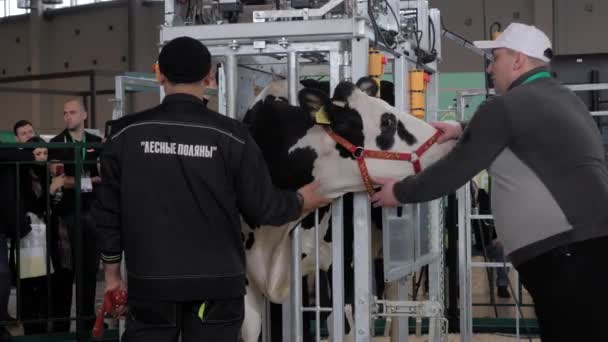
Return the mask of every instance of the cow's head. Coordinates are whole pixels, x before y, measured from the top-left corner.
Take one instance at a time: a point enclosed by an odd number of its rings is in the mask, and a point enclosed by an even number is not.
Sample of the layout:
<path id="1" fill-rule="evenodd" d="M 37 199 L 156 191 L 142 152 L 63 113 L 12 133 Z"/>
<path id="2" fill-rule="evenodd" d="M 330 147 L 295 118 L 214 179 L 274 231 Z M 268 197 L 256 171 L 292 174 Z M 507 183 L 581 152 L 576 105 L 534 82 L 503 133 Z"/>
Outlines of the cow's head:
<path id="1" fill-rule="evenodd" d="M 305 88 L 299 92 L 299 107 L 291 106 L 282 99 L 280 94 L 274 95 L 267 93 L 265 98 L 257 102 L 246 115 L 245 122 L 249 125 L 253 136 L 263 152 L 276 185 L 285 188 L 295 189 L 313 180 L 318 180 L 321 184 L 321 192 L 330 197 L 336 197 L 347 192 L 363 191 L 364 187 L 358 166 L 352 154 L 332 140 L 321 125 L 316 124 L 317 113 L 322 109 L 329 120 L 331 129 L 355 145 L 372 150 L 403 152 L 411 152 L 415 150 L 435 133 L 435 129 L 425 122 L 405 113 L 401 113 L 381 99 L 370 96 L 360 90 L 353 83 L 343 82 L 336 87 L 332 99 L 324 92 L 317 89 Z M 403 178 L 414 173 L 412 163 L 400 161 L 367 159 L 367 166 L 371 177 Z M 423 168 L 442 157 L 452 147 L 445 144 L 433 146 L 421 158 Z"/>

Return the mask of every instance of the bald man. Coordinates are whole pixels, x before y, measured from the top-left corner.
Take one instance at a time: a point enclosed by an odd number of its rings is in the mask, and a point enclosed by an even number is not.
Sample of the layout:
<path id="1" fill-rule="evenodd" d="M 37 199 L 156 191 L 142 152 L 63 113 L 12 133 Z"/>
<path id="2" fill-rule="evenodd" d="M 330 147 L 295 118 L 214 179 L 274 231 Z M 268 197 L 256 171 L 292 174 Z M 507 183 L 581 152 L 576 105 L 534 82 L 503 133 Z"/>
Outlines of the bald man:
<path id="1" fill-rule="evenodd" d="M 94 224 L 90 214 L 90 208 L 94 198 L 94 188 L 101 181 L 97 164 L 99 153 L 95 148 L 82 148 L 80 156 L 87 163 L 82 165 L 81 176 L 81 226 L 80 230 L 82 239 L 76 242 L 75 211 L 75 164 L 66 162 L 64 167 L 66 179 L 62 198 L 56 205 L 53 212 L 59 227 L 54 243 L 54 258 L 56 269 L 53 283 L 54 317 L 66 317 L 70 316 L 72 292 L 72 285 L 76 271 L 76 259 L 81 258 L 83 267 L 83 303 L 82 314 L 88 316 L 94 316 L 96 278 L 99 262 L 99 257 L 96 250 L 93 232 Z M 60 134 L 53 138 L 50 142 L 69 143 L 101 143 L 101 138 L 85 131 L 85 121 L 87 117 L 87 113 L 82 103 L 78 100 L 70 100 L 64 103 L 63 114 L 65 128 Z M 49 149 L 49 160 L 62 161 L 74 161 L 75 153 L 73 148 L 67 149 Z M 56 331 L 68 331 L 70 325 L 69 321 L 55 323 Z M 83 328 L 88 330 L 92 328 L 93 320 L 86 320 Z M 80 244 L 81 255 L 76 255 L 76 244 Z"/>

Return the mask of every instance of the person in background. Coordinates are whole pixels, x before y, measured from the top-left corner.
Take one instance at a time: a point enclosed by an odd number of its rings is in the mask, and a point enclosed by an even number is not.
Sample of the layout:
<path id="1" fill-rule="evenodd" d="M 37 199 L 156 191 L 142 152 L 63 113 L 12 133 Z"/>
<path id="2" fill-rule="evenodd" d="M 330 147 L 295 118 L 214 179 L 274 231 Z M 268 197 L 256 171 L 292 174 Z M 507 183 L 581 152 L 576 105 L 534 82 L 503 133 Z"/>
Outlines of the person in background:
<path id="1" fill-rule="evenodd" d="M 24 204 L 27 215 L 34 215 L 41 221 L 46 221 L 48 211 L 47 204 L 47 194 L 52 196 L 63 187 L 65 180 L 65 175 L 53 177 L 51 181 L 48 181 L 50 174 L 47 169 L 48 148 L 32 148 L 27 150 L 32 152 L 36 161 L 45 164 L 28 165 L 22 168 L 21 185 L 21 194 L 24 199 Z M 23 321 L 47 319 L 49 317 L 48 306 L 48 291 L 49 275 L 26 278 L 21 280 L 21 317 Z M 46 322 L 25 322 L 23 325 L 25 335 L 31 335 L 47 333 L 47 326 Z M 31 143 L 44 143 L 45 141 L 38 137 L 33 137 L 26 142 Z M 44 223 L 49 227 L 48 221 Z M 18 270 L 17 274 L 21 274 Z"/>
<path id="2" fill-rule="evenodd" d="M 81 241 L 76 241 L 75 224 L 76 199 L 74 189 L 76 182 L 75 164 L 67 162 L 64 167 L 65 173 L 62 199 L 55 207 L 54 215 L 57 223 L 58 235 L 57 243 L 55 247 L 57 259 L 60 266 L 53 275 L 54 282 L 53 295 L 55 312 L 62 317 L 69 317 L 71 312 L 72 296 L 72 286 L 75 275 L 75 258 L 82 258 L 83 272 L 83 306 L 81 314 L 92 318 L 85 320 L 85 329 L 91 329 L 94 322 L 96 285 L 97 275 L 99 268 L 99 255 L 95 247 L 94 228 L 95 224 L 90 213 L 91 204 L 95 197 L 95 189 L 100 180 L 97 163 L 99 155 L 97 148 L 84 148 L 80 151 L 82 159 L 90 163 L 83 164 L 81 171 Z M 66 129 L 50 140 L 54 143 L 101 143 L 101 138 L 85 131 L 85 122 L 88 116 L 82 103 L 77 100 L 70 100 L 64 103 L 63 117 Z M 74 161 L 74 148 L 67 149 L 49 149 L 49 161 Z M 55 331 L 69 331 L 70 321 L 55 322 Z M 82 255 L 76 255 L 76 243 L 81 244 Z M 56 165 L 51 167 L 55 171 Z"/>
<path id="3" fill-rule="evenodd" d="M 26 162 L 34 160 L 33 155 L 30 151 L 18 148 L 16 144 L 3 144 L 0 147 L 0 188 L 2 191 L 2 196 L 0 196 L 0 321 L 13 321 L 14 319 L 8 315 L 8 305 L 12 284 L 11 280 L 12 278 L 9 260 L 9 253 L 8 244 L 9 240 L 15 241 L 17 236 L 18 231 L 21 238 L 30 232 L 31 227 L 27 223 L 24 204 L 23 197 L 18 195 L 19 188 L 16 175 L 18 166 L 14 162 Z M 11 341 L 11 336 L 4 325 L 0 329 L 0 342 Z"/>
<path id="4" fill-rule="evenodd" d="M 13 128 L 13 131 L 17 142 L 21 143 L 25 143 L 30 139 L 35 136 L 35 131 L 33 127 L 32 123 L 26 120 L 21 120 L 16 122 Z"/>

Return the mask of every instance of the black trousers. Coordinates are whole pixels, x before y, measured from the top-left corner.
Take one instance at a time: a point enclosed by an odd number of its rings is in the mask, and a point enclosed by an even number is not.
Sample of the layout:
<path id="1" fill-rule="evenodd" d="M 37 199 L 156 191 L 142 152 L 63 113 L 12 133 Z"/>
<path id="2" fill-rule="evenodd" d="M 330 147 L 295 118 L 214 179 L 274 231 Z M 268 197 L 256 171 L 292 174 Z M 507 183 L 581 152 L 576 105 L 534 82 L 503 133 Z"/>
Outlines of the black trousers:
<path id="1" fill-rule="evenodd" d="M 21 279 L 21 317 L 24 321 L 33 320 L 48 319 L 48 276 L 42 276 L 40 277 Z M 23 326 L 25 335 L 32 335 L 47 333 L 47 322 L 30 322 L 28 323 L 23 323 Z"/>
<path id="2" fill-rule="evenodd" d="M 604 326 L 608 317 L 606 310 L 608 306 L 608 237 L 590 240 L 555 249 L 523 264 L 518 267 L 521 281 L 532 296 L 543 342 L 594 341 L 608 341 L 608 331 Z"/>
<path id="3" fill-rule="evenodd" d="M 71 246 L 72 257 L 73 265 L 71 270 L 63 268 L 57 267 L 55 272 L 52 276 L 52 284 L 53 310 L 51 313 L 52 317 L 63 318 L 70 317 L 72 304 L 73 290 L 73 285 L 76 279 L 76 258 L 82 259 L 82 272 L 83 306 L 79 316 L 91 317 L 88 319 L 84 320 L 85 329 L 89 330 L 93 328 L 95 317 L 95 303 L 97 276 L 99 269 L 99 253 L 97 252 L 96 241 L 94 235 L 95 222 L 89 212 L 83 212 L 81 218 L 81 233 L 82 241 L 76 241 L 76 231 L 74 213 L 64 215 L 62 218 L 67 225 Z M 65 332 L 69 331 L 71 322 L 67 320 L 54 322 L 54 332 Z M 76 253 L 76 245 L 78 242 L 81 246 L 80 254 Z"/>
<path id="4" fill-rule="evenodd" d="M 240 338 L 240 332 L 244 317 L 244 297 L 225 300 L 213 300 L 186 302 L 156 302 L 129 298 L 129 311 L 126 322 L 126 329 L 122 337 L 121 342 L 175 342 L 179 341 L 186 342 L 238 342 Z M 201 306 L 204 302 L 205 308 L 202 314 L 204 319 L 200 318 Z"/>

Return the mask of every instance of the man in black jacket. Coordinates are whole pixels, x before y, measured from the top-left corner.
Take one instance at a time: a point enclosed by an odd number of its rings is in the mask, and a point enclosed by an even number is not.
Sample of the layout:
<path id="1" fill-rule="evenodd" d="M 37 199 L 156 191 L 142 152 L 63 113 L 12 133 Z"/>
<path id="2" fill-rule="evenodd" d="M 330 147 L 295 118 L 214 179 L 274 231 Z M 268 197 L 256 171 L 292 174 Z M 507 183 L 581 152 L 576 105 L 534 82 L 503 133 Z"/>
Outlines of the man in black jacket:
<path id="1" fill-rule="evenodd" d="M 263 224 L 280 225 L 296 220 L 304 213 L 329 203 L 328 199 L 318 196 L 315 183 L 304 186 L 297 193 L 274 188 L 262 155 L 246 129 L 241 123 L 207 109 L 203 101 L 211 59 L 210 53 L 204 45 L 194 39 L 182 37 L 169 42 L 159 54 L 160 81 L 167 95 L 159 106 L 112 122 L 112 132 L 105 144 L 101 160 L 102 183 L 99 189 L 96 216 L 98 232 L 98 244 L 105 267 L 106 291 L 124 288 L 119 267 L 123 250 L 126 258 L 129 292 L 127 327 L 122 341 L 176 341 L 181 334 L 182 341 L 237 341 L 244 314 L 245 274 L 245 257 L 241 234 L 241 215 L 252 227 Z"/>
<path id="2" fill-rule="evenodd" d="M 99 267 L 99 256 L 95 247 L 94 231 L 94 221 L 91 215 L 91 204 L 94 198 L 94 191 L 100 180 L 97 162 L 100 153 L 94 148 L 82 148 L 78 152 L 83 160 L 89 162 L 82 165 L 81 174 L 81 191 L 79 200 L 81 204 L 80 241 L 76 241 L 77 234 L 76 229 L 76 194 L 75 190 L 76 180 L 76 168 L 74 163 L 65 163 L 65 180 L 62 199 L 54 208 L 54 217 L 58 223 L 53 246 L 56 271 L 53 276 L 53 314 L 59 317 L 67 317 L 71 316 L 72 292 L 76 269 L 76 258 L 82 258 L 82 271 L 83 307 L 80 314 L 92 318 L 84 321 L 85 329 L 91 328 L 93 324 L 93 317 L 95 313 L 95 300 L 97 275 Z M 70 100 L 64 103 L 63 116 L 66 128 L 59 134 L 51 139 L 51 143 L 101 143 L 101 138 L 85 131 L 85 122 L 87 115 L 83 103 L 78 100 Z M 75 148 L 49 148 L 49 160 L 60 161 L 75 161 Z M 69 331 L 70 321 L 54 321 L 54 331 Z M 78 244 L 80 244 L 80 254 L 76 254 Z M 56 164 L 51 164 L 54 171 Z"/>

